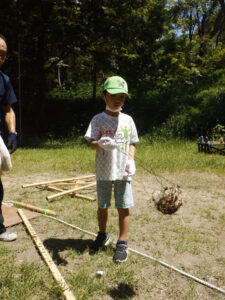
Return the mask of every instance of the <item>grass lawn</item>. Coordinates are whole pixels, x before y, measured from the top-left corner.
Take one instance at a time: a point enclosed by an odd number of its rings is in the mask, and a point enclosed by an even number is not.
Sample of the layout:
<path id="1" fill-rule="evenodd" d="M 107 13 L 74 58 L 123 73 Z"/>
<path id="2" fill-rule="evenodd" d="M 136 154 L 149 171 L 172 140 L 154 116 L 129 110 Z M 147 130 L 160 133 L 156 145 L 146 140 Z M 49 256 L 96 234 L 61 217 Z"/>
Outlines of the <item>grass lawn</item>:
<path id="1" fill-rule="evenodd" d="M 225 213 L 224 190 L 225 157 L 215 154 L 211 155 L 198 152 L 197 144 L 193 142 L 173 140 L 162 142 L 149 141 L 143 138 L 137 146 L 136 155 L 136 163 L 137 171 L 132 182 L 135 205 L 131 210 L 129 238 L 129 247 L 171 265 L 213 285 L 225 290 Z M 88 245 L 95 238 L 92 234 L 76 229 L 41 215 L 30 221 L 73 293 L 76 299 L 158 299 L 196 300 L 201 299 L 225 299 L 224 294 L 188 278 L 169 268 L 131 251 L 127 262 L 119 265 L 113 263 L 112 258 L 115 247 L 113 242 L 106 250 L 90 256 Z M 37 149 L 19 149 L 12 155 L 13 169 L 10 173 L 4 174 L 2 178 L 5 189 L 5 201 L 13 200 L 53 210 L 59 215 L 56 217 L 91 233 L 97 233 L 96 202 L 75 198 L 67 195 L 50 202 L 45 201 L 46 197 L 55 193 L 34 187 L 23 189 L 20 185 L 44 181 L 74 177 L 94 173 L 94 151 L 90 150 L 86 144 L 72 142 L 63 144 L 51 143 Z M 40 255 L 24 225 L 22 223 L 9 229 L 18 233 L 18 239 L 11 243 L 0 243 L 0 300 L 17 300 L 64 299 L 63 294 Z M 152 192 L 174 183 L 179 184 L 183 191 L 183 206 L 173 215 L 164 215 L 155 208 L 152 199 Z M 109 211 L 108 231 L 112 240 L 116 242 L 118 235 L 118 221 L 117 212 L 112 201 L 112 206 Z M 100 278 L 95 273 L 100 270 L 105 272 Z M 92 196 L 96 196 L 95 191 Z"/>

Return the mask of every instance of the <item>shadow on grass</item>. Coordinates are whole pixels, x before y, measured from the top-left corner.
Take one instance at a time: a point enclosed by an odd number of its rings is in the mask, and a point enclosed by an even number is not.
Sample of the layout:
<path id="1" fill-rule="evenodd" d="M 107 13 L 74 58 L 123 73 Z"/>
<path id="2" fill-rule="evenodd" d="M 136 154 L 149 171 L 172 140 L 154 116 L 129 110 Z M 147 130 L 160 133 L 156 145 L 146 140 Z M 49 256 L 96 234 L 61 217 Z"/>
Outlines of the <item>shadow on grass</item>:
<path id="1" fill-rule="evenodd" d="M 85 250 L 89 248 L 89 246 L 92 241 L 91 239 L 86 240 L 80 239 L 61 239 L 49 238 L 51 239 L 46 239 L 43 243 L 46 248 L 52 253 L 52 257 L 54 261 L 57 265 L 66 265 L 68 262 L 64 259 L 60 257 L 59 252 L 70 249 L 75 251 L 80 254 L 84 253 Z"/>
<path id="2" fill-rule="evenodd" d="M 128 299 L 134 297 L 136 294 L 133 287 L 131 285 L 123 283 L 120 283 L 117 287 L 109 291 L 110 296 L 114 299 Z"/>

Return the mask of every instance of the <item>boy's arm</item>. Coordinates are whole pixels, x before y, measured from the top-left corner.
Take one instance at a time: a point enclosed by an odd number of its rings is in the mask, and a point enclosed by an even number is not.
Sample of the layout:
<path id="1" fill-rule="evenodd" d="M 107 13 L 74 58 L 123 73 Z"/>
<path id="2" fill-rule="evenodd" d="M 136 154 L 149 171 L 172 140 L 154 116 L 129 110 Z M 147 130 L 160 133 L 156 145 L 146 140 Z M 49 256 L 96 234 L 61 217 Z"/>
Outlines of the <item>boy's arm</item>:
<path id="1" fill-rule="evenodd" d="M 135 149 L 135 144 L 130 144 L 129 147 L 129 152 L 128 159 L 131 160 L 129 159 L 134 159 L 135 155 L 135 151 L 136 147 Z"/>
<path id="2" fill-rule="evenodd" d="M 98 143 L 99 142 L 95 140 L 91 140 L 90 144 L 90 148 L 93 150 L 101 149 L 100 148 L 100 147 Z"/>
<path id="3" fill-rule="evenodd" d="M 136 170 L 135 161 L 134 162 L 135 150 L 135 144 L 130 144 L 129 146 L 129 150 L 128 159 L 125 169 L 125 176 L 131 176 L 135 174 Z"/>
<path id="4" fill-rule="evenodd" d="M 118 147 L 118 145 L 115 140 L 109 137 L 102 137 L 97 141 L 92 139 L 90 143 L 90 145 L 91 149 L 95 150 L 102 149 L 108 151 L 112 151 Z"/>

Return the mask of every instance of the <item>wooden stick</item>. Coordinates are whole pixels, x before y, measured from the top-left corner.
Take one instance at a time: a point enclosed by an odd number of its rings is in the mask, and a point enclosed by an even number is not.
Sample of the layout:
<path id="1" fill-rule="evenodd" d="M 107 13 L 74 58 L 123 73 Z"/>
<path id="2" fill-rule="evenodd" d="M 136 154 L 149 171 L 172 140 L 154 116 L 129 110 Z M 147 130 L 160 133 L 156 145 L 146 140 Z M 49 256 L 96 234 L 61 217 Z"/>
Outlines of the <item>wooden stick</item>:
<path id="1" fill-rule="evenodd" d="M 61 182 L 74 181 L 82 179 L 86 179 L 95 177 L 95 175 L 85 175 L 87 176 L 73 177 L 74 178 L 60 179 L 51 181 L 41 182 L 31 184 L 27 184 L 20 186 L 23 188 L 31 187 L 36 186 L 49 184 L 54 183 Z"/>
<path id="2" fill-rule="evenodd" d="M 95 201 L 95 198 L 94 198 L 80 194 L 75 193 L 73 194 L 74 196 L 75 197 L 88 200 Z"/>
<path id="3" fill-rule="evenodd" d="M 88 200 L 95 201 L 96 199 L 92 197 L 87 196 L 82 194 L 78 194 L 73 192 L 72 194 L 71 192 L 72 195 L 78 198 L 80 198 Z M 53 190 L 61 192 L 62 192 L 65 190 L 51 186 L 50 187 L 48 186 L 46 187 L 50 190 Z"/>
<path id="4" fill-rule="evenodd" d="M 73 193 L 80 190 L 96 185 L 96 181 L 95 183 L 88 184 L 88 185 L 76 188 L 75 188 L 61 192 L 57 194 L 50 196 L 46 197 L 47 200 L 50 201 L 58 197 L 68 194 Z"/>
<path id="5" fill-rule="evenodd" d="M 49 186 L 59 186 L 63 185 L 61 186 L 77 185 L 86 185 L 87 183 L 91 183 L 91 181 L 89 182 L 81 181 L 83 182 L 79 181 L 74 181 L 76 182 L 66 182 L 52 183 L 46 184 L 47 188 Z"/>
<path id="6" fill-rule="evenodd" d="M 56 213 L 54 211 L 47 209 L 45 209 L 34 206 L 21 202 L 16 201 L 12 201 L 12 203 L 17 205 L 23 207 L 27 208 L 33 211 L 39 212 L 43 214 L 51 215 L 52 216 L 56 216 Z"/>
<path id="7" fill-rule="evenodd" d="M 38 249 L 44 260 L 48 266 L 53 276 L 62 289 L 65 297 L 68 300 L 76 300 L 76 299 L 73 294 L 62 275 L 61 274 L 58 269 L 51 257 L 49 253 L 46 249 L 38 236 L 28 220 L 24 213 L 22 209 L 18 209 L 18 212 L 27 229 L 36 245 Z"/>
<path id="8" fill-rule="evenodd" d="M 47 189 L 60 192 L 65 191 L 63 189 L 52 186 L 45 186 Z"/>
<path id="9" fill-rule="evenodd" d="M 58 188 L 54 186 L 47 186 L 45 187 L 49 190 L 62 192 L 66 190 L 64 189 Z M 87 188 L 86 190 L 85 188 L 86 192 L 90 192 L 88 193 L 92 192 L 96 191 L 91 188 Z"/>
<path id="10" fill-rule="evenodd" d="M 91 197 L 80 194 L 72 193 L 74 196 L 80 198 L 88 200 L 95 201 L 96 199 Z M 65 190 L 51 186 L 47 186 L 48 189 L 50 190 L 62 192 Z"/>

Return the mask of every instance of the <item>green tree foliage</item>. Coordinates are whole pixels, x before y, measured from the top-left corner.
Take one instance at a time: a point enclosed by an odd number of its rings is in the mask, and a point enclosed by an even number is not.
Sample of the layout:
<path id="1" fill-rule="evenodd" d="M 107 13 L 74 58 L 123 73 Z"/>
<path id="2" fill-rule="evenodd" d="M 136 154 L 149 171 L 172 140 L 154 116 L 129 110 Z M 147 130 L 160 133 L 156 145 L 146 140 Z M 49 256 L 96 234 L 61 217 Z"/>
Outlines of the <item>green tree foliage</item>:
<path id="1" fill-rule="evenodd" d="M 50 133 L 54 135 L 68 135 L 72 132 L 79 134 L 84 131 L 92 115 L 105 106 L 99 99 L 102 84 L 107 76 L 118 74 L 126 78 L 132 97 L 124 109 L 134 116 L 140 132 L 148 132 L 160 127 L 160 133 L 170 134 L 187 137 L 193 137 L 208 133 L 217 123 L 224 125 L 225 101 L 224 85 L 225 81 L 225 0 L 136 0 L 130 1 L 108 0 L 88 0 L 84 1 L 70 0 L 0 0 L 0 18 L 1 32 L 7 37 L 9 52 L 8 62 L 4 66 L 4 71 L 10 75 L 17 91 L 19 79 L 22 89 L 21 97 L 22 113 L 22 130 L 26 133 L 34 132 L 38 134 Z"/>

